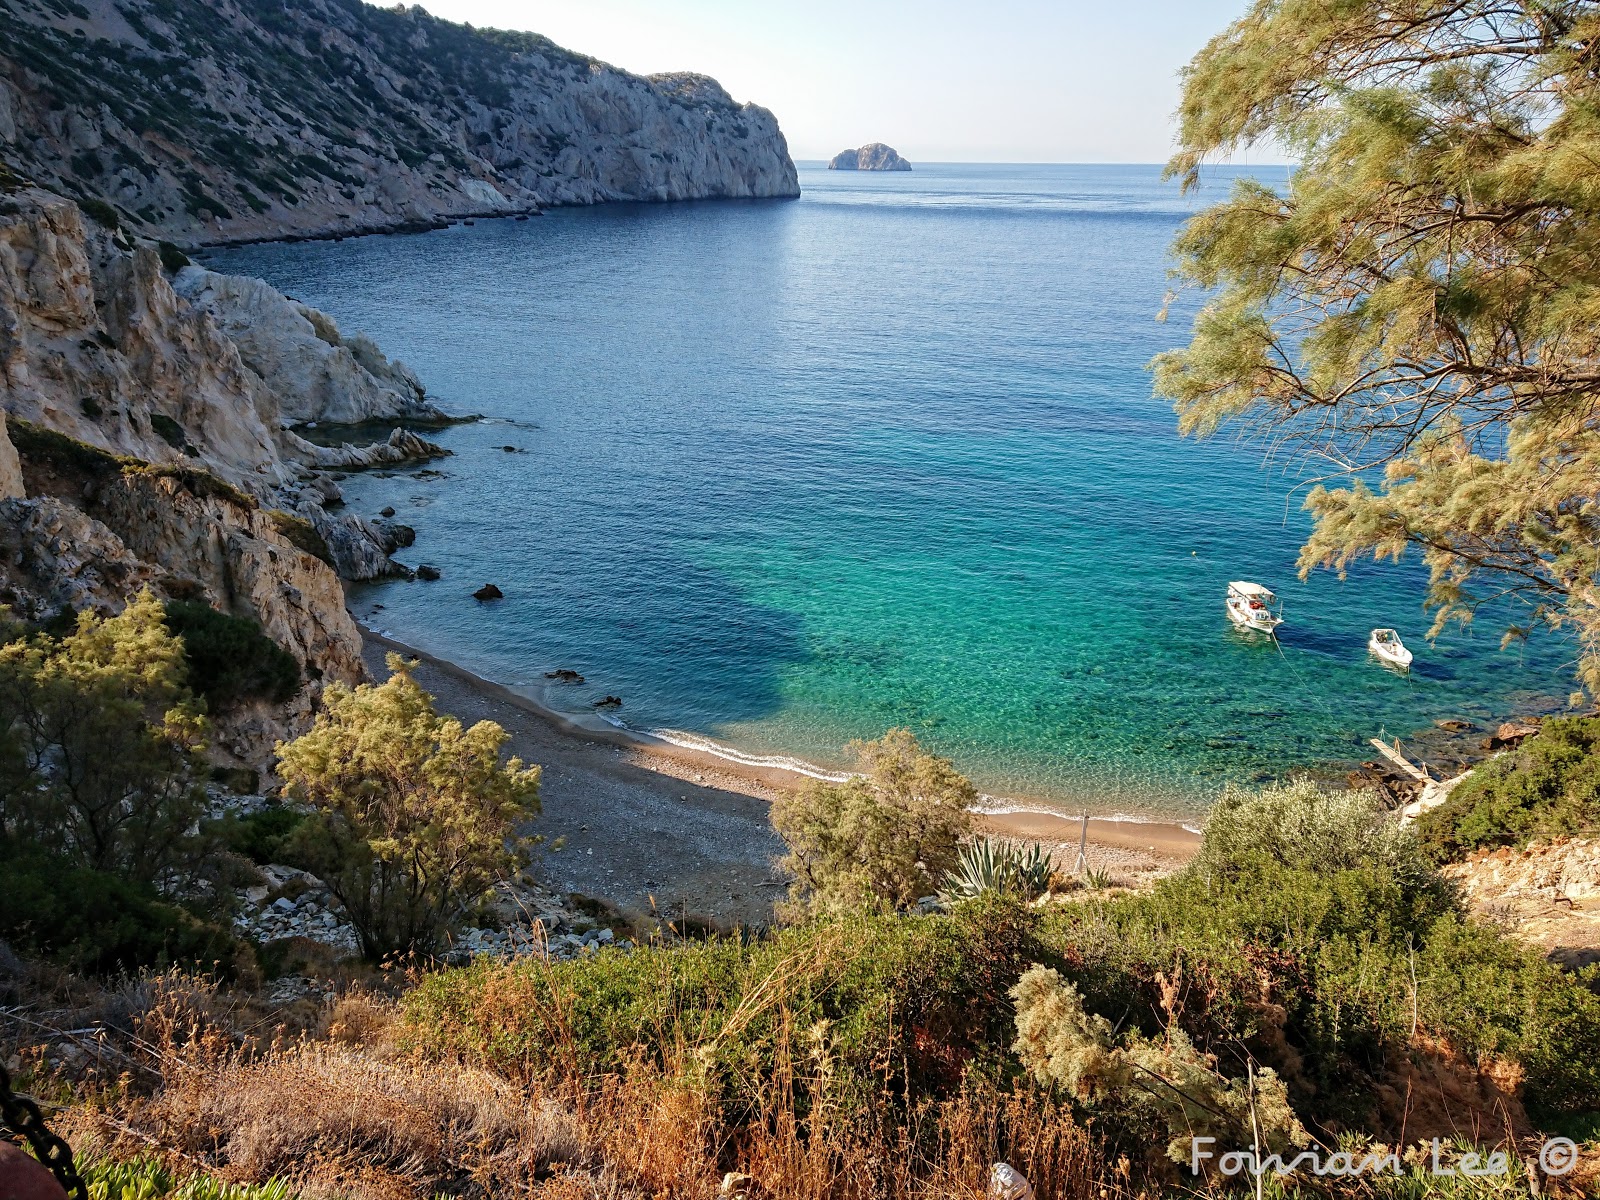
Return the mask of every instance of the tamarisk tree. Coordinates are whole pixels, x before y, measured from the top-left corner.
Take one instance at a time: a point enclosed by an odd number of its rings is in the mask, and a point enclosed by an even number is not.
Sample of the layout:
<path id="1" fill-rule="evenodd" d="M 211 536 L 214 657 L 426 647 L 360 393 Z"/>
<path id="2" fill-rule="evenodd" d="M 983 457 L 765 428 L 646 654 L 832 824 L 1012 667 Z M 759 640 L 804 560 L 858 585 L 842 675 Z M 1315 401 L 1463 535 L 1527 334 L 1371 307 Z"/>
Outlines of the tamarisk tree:
<path id="1" fill-rule="evenodd" d="M 386 662 L 392 676 L 380 685 L 330 685 L 324 694 L 325 709 L 311 730 L 292 742 L 279 744 L 279 770 L 291 795 L 312 805 L 312 817 L 296 832 L 296 855 L 322 876 L 344 905 L 369 957 L 377 959 L 398 951 L 434 951 L 452 921 L 464 915 L 497 882 L 511 877 L 525 864 L 532 842 L 517 827 L 539 812 L 539 769 L 499 755 L 510 736 L 496 723 L 483 720 L 466 729 L 459 720 L 435 713 L 432 697 L 412 678 L 412 664 L 391 653 Z"/>
<path id="2" fill-rule="evenodd" d="M 1578 678 L 1591 693 L 1600 690 L 1600 114 L 1600 4 L 1587 0 L 1261 0 L 1203 49 L 1185 71 L 1179 149 L 1168 170 L 1193 187 L 1205 162 L 1263 140 L 1287 149 L 1298 162 L 1286 190 L 1241 180 L 1227 200 L 1191 218 L 1175 244 L 1178 280 L 1210 291 L 1187 346 L 1156 358 L 1156 390 L 1175 401 L 1183 431 L 1201 436 L 1236 422 L 1272 447 L 1328 465 L 1305 499 L 1314 523 L 1299 566 L 1342 569 L 1362 554 L 1397 559 L 1414 546 L 1430 569 L 1435 632 L 1499 598 L 1527 602 L 1508 624 L 1508 640 L 1541 625 L 1569 630 L 1579 644 Z"/>

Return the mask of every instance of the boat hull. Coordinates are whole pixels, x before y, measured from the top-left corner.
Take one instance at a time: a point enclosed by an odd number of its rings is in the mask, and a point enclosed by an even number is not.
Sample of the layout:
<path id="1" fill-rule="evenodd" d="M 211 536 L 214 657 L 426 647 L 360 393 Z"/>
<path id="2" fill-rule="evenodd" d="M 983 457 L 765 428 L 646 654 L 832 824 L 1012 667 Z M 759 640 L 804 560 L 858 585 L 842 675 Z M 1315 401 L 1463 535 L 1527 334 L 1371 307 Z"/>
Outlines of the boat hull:
<path id="1" fill-rule="evenodd" d="M 1260 613 L 1244 610 L 1231 603 L 1225 603 L 1226 610 L 1233 623 L 1243 629 L 1274 635 L 1282 620 L 1264 612 Z"/>

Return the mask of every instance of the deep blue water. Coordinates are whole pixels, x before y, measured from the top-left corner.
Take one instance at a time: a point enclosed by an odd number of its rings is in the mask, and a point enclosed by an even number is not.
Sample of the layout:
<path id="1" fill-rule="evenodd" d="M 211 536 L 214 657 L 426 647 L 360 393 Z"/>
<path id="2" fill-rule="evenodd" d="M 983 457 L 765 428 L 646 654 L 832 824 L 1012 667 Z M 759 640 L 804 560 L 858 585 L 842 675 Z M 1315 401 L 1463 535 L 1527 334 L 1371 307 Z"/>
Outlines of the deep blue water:
<path id="1" fill-rule="evenodd" d="M 1223 783 L 1362 756 L 1369 735 L 1405 735 L 1443 717 L 1487 718 L 1546 704 L 1568 692 L 1570 648 L 1551 640 L 1503 653 L 1492 619 L 1427 645 L 1421 567 L 1382 565 L 1297 581 L 1293 561 L 1306 528 L 1293 478 L 1235 442 L 1179 440 L 1168 404 L 1152 398 L 1145 362 L 1184 337 L 1188 308 L 1160 324 L 1168 244 L 1187 211 L 1219 197 L 1230 176 L 1185 199 L 1151 167 L 926 165 L 908 174 L 843 174 L 803 165 L 800 201 L 605 206 L 410 236 L 239 248 L 208 256 L 217 269 L 260 275 L 410 363 L 443 405 L 494 419 L 445 431 L 444 478 L 366 476 L 344 486 L 358 512 L 393 504 L 420 535 L 405 560 L 441 566 L 444 580 L 363 589 L 354 604 L 378 626 L 502 681 L 536 688 L 554 666 L 580 669 L 589 683 L 545 694 L 573 711 L 614 692 L 630 725 L 692 732 L 749 750 L 838 765 L 844 742 L 906 724 L 993 793 L 1129 812 L 1196 813 Z M 1234 633 L 1221 608 L 1230 578 L 1257 579 L 1280 592 L 1289 618 L 1279 645 Z M 1368 630 L 1394 624 L 1418 654 L 1410 677 L 1385 671 L 1366 655 Z M 505 600 L 481 606 L 469 594 L 486 580 L 503 587 Z"/>

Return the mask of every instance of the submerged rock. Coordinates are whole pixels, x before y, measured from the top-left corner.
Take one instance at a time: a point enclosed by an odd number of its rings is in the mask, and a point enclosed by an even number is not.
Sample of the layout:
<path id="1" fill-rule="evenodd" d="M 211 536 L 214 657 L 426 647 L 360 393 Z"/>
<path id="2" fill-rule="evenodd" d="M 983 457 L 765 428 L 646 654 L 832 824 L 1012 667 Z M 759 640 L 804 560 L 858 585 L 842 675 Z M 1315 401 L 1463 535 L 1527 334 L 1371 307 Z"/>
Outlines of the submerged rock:
<path id="1" fill-rule="evenodd" d="M 499 587 L 491 583 L 487 583 L 473 593 L 473 598 L 481 602 L 502 599 L 504 594 Z"/>
<path id="2" fill-rule="evenodd" d="M 562 668 L 545 673 L 545 677 L 560 683 L 569 684 L 581 684 L 585 682 L 584 676 L 575 670 Z"/>

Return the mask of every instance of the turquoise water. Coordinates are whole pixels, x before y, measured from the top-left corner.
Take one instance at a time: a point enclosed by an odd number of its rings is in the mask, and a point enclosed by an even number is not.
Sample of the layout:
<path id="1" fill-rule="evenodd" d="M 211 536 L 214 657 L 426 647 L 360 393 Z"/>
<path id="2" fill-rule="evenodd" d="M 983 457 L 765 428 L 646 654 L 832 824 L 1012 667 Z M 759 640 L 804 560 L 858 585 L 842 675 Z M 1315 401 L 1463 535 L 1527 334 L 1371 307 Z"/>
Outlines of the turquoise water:
<path id="1" fill-rule="evenodd" d="M 1387 565 L 1297 581 L 1293 561 L 1306 527 L 1292 478 L 1231 441 L 1180 441 L 1168 405 L 1152 398 L 1143 363 L 1184 336 L 1185 312 L 1159 324 L 1169 241 L 1191 204 L 1215 199 L 1229 178 L 1186 200 L 1149 167 L 923 165 L 911 174 L 855 175 L 802 166 L 802 200 L 566 209 L 529 222 L 487 221 L 425 235 L 241 248 L 208 256 L 217 269 L 259 274 L 411 363 L 443 405 L 493 419 L 445 431 L 444 479 L 366 476 L 344 485 L 357 512 L 393 504 L 419 534 L 405 561 L 438 564 L 444 580 L 362 589 L 355 609 L 398 637 L 512 684 L 535 685 L 555 666 L 581 670 L 585 686 L 551 689 L 549 699 L 574 710 L 613 692 L 629 725 L 693 732 L 742 749 L 839 765 L 844 742 L 907 724 L 996 795 L 1140 814 L 1195 814 L 1224 782 L 1359 757 L 1372 734 L 1405 735 L 1443 717 L 1487 718 L 1549 704 L 1569 690 L 1571 648 L 1551 640 L 1503 653 L 1491 618 L 1426 645 L 1420 567 Z M 1274 586 L 1288 611 L 1280 645 L 1233 632 L 1221 608 L 1224 585 L 1240 577 Z M 1419 659 L 1409 678 L 1381 668 L 1365 652 L 1368 630 L 1396 625 Z M 504 588 L 505 600 L 480 606 L 469 593 L 487 580 Z"/>

